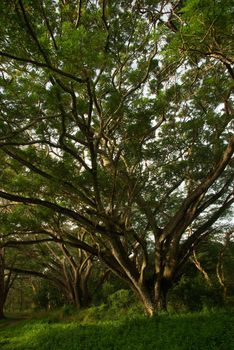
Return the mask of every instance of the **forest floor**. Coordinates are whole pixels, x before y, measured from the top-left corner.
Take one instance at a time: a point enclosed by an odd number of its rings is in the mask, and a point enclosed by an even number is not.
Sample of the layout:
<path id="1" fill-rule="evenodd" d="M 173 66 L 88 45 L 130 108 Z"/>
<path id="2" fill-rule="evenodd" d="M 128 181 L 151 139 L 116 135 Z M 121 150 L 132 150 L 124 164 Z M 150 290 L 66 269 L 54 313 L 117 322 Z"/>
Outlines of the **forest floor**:
<path id="1" fill-rule="evenodd" d="M 29 320 L 29 317 L 25 317 L 24 315 L 24 317 L 8 318 L 4 319 L 6 320 L 1 320 L 0 323 L 0 332 L 3 329 L 12 327 L 17 325 L 23 321 L 27 320 L 28 318 Z"/>
<path id="2" fill-rule="evenodd" d="M 113 319 L 102 317 L 93 311 L 83 311 L 80 313 L 61 317 L 61 313 L 51 313 L 46 316 L 29 319 L 18 318 L 0 321 L 0 350 L 7 350 L 116 350 L 184 350 L 234 350 L 234 311 L 228 311 L 198 312 L 182 314 L 163 314 L 148 318 L 144 316 L 134 315 L 119 318 Z"/>

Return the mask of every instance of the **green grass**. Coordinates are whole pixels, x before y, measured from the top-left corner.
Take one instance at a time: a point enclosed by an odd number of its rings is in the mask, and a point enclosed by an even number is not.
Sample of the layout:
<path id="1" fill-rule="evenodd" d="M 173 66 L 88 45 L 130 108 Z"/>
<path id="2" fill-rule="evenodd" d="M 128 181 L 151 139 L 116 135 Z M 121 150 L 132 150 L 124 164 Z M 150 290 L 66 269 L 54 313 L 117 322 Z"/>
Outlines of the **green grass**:
<path id="1" fill-rule="evenodd" d="M 98 350 L 123 350 L 127 349 L 142 350 L 228 350 L 234 350 L 234 312 L 220 311 L 210 312 L 193 313 L 174 315 L 161 314 L 150 319 L 142 316 L 132 317 L 122 317 L 118 320 L 99 319 L 95 321 L 94 317 L 88 317 L 89 321 L 85 318 L 85 312 L 82 316 L 78 314 L 76 321 L 74 315 L 70 318 L 58 321 L 55 317 L 49 317 L 41 319 L 14 321 L 11 326 L 9 321 L 0 321 L 0 350 L 7 350 Z"/>

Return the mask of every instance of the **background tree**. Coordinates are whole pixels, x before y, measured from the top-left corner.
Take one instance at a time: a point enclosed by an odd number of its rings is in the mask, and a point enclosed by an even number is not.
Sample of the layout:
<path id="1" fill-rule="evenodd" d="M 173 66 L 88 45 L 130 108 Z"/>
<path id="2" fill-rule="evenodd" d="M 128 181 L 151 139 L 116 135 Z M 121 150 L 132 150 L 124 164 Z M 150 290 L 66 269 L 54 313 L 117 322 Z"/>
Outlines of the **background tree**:
<path id="1" fill-rule="evenodd" d="M 225 227 L 223 222 L 222 226 L 218 229 L 216 234 L 211 238 L 209 237 L 200 244 L 196 249 L 189 260 L 184 267 L 183 275 L 182 278 L 169 294 L 169 304 L 171 309 L 182 310 L 199 310 L 203 308 L 210 309 L 208 308 L 226 307 L 230 308 L 233 304 L 233 261 L 233 243 L 230 239 L 231 233 L 233 229 L 230 227 Z"/>
<path id="2" fill-rule="evenodd" d="M 53 284 L 63 295 L 64 302 L 72 304 L 78 308 L 85 306 L 90 302 L 90 294 L 88 290 L 88 282 L 93 265 L 93 256 L 84 250 L 79 249 L 75 243 L 65 239 L 70 236 L 81 240 L 85 233 L 80 231 L 75 232 L 74 228 L 70 228 L 68 223 L 62 221 L 59 215 L 53 215 L 53 211 L 49 213 L 43 209 L 37 210 L 29 206 L 8 204 L 11 209 L 1 213 L 1 219 L 3 223 L 1 226 L 2 230 L 2 234 L 0 235 L 2 247 L 8 251 L 12 251 L 11 255 L 15 256 L 14 265 L 8 263 L 4 264 L 6 269 L 19 275 L 37 277 L 47 280 L 47 284 Z"/>
<path id="3" fill-rule="evenodd" d="M 0 319 L 1 319 L 5 318 L 4 309 L 7 298 L 10 291 L 14 284 L 17 277 L 17 273 L 14 272 L 13 269 L 15 265 L 17 258 L 18 258 L 16 254 L 12 254 L 8 249 L 7 251 L 2 243 L 2 239 L 0 237 Z"/>

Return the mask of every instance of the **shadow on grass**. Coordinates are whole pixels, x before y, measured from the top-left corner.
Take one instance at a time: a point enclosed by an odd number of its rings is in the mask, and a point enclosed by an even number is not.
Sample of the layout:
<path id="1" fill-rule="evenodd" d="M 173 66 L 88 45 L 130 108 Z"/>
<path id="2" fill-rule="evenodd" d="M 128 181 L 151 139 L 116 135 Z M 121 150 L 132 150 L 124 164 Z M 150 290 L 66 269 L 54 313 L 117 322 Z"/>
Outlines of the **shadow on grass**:
<path id="1" fill-rule="evenodd" d="M 5 338 L 0 338 L 0 349 L 5 350 L 93 350 L 123 350 L 127 349 L 148 350 L 216 350 L 230 350 L 234 349 L 234 314 L 221 313 L 210 314 L 200 314 L 176 315 L 170 316 L 166 315 L 156 316 L 151 319 L 142 318 L 120 321 L 110 321 L 100 322 L 96 324 L 58 323 L 39 322 L 27 323 L 16 328 L 11 337 L 5 333 Z"/>
<path id="2" fill-rule="evenodd" d="M 27 317 L 7 317 L 5 318 L 0 320 L 0 332 L 3 329 L 15 326 L 17 325 L 23 321 L 27 320 L 29 318 Z"/>

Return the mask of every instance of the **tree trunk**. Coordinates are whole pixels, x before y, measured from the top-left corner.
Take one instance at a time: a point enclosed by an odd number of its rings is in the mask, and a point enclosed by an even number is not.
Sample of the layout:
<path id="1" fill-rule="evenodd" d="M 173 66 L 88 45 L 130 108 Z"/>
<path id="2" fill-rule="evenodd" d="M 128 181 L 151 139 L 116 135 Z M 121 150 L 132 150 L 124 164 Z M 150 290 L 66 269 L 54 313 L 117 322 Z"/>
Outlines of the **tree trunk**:
<path id="1" fill-rule="evenodd" d="M 145 284 L 139 283 L 134 283 L 133 285 L 132 280 L 129 284 L 130 287 L 135 294 L 137 298 L 144 308 L 145 314 L 150 317 L 152 317 L 157 311 L 157 310 L 156 306 L 152 297 L 153 295 L 150 290 Z"/>
<path id="2" fill-rule="evenodd" d="M 4 312 L 5 296 L 4 290 L 2 288 L 2 284 L 0 280 L 0 320 L 5 318 Z M 1 279 L 1 275 L 0 277 Z"/>
<path id="3" fill-rule="evenodd" d="M 171 282 L 164 278 L 163 278 L 156 281 L 154 290 L 154 294 L 156 309 L 159 311 L 167 311 L 167 307 L 168 295 L 169 290 L 171 286 Z"/>
<path id="4" fill-rule="evenodd" d="M 132 288 L 135 292 L 139 300 L 142 304 L 144 308 L 146 314 L 150 317 L 151 317 L 155 314 L 161 311 L 167 311 L 167 309 L 168 293 L 170 288 L 169 284 L 165 283 L 165 281 L 161 281 L 161 282 L 158 281 L 155 286 L 154 288 L 149 288 L 142 286 L 140 286 Z"/>
<path id="5" fill-rule="evenodd" d="M 92 260 L 88 260 L 86 266 L 85 271 L 81 274 L 80 281 L 80 285 L 82 296 L 82 303 L 84 307 L 86 307 L 90 304 L 91 300 L 91 296 L 89 292 L 88 283 L 93 267 L 93 265 Z"/>
<path id="6" fill-rule="evenodd" d="M 1 248 L 0 246 L 0 319 L 4 319 L 5 318 L 4 313 L 4 309 L 5 299 L 5 289 L 4 272 L 4 248 Z"/>
<path id="7" fill-rule="evenodd" d="M 81 279 L 81 285 L 82 301 L 82 306 L 86 307 L 90 304 L 91 300 L 91 298 L 88 288 L 88 283 L 87 279 Z"/>
<path id="8" fill-rule="evenodd" d="M 5 318 L 4 311 L 4 306 L 5 302 L 3 293 L 1 291 L 1 284 L 0 287 L 0 320 Z"/>
<path id="9" fill-rule="evenodd" d="M 149 317 L 152 317 L 156 312 L 157 311 L 156 307 L 148 294 L 149 293 L 143 293 L 141 292 L 140 298 L 143 304 L 145 312 Z"/>
<path id="10" fill-rule="evenodd" d="M 230 238 L 233 233 L 233 227 L 231 230 L 226 232 L 225 237 L 224 245 L 223 246 L 219 253 L 218 260 L 216 267 L 216 272 L 218 280 L 222 289 L 223 295 L 223 301 L 226 302 L 227 296 L 227 291 L 228 293 L 227 286 L 227 282 L 225 277 L 224 268 L 224 260 L 225 252 L 228 247 L 230 243 Z"/>

